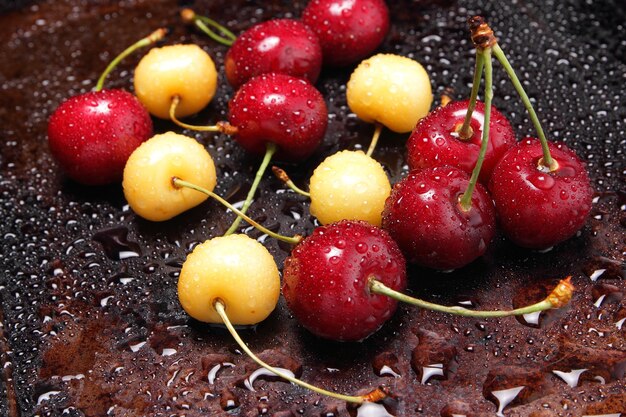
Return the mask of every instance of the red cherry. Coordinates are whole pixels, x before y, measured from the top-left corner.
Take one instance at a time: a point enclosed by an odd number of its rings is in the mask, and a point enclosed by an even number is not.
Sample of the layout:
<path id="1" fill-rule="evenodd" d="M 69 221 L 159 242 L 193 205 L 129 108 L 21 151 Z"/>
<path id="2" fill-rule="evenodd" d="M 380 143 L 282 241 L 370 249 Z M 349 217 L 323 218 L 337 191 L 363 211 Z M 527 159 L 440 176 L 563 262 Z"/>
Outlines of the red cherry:
<path id="1" fill-rule="evenodd" d="M 381 44 L 389 29 L 389 12 L 384 0 L 311 0 L 302 12 L 302 21 L 314 31 L 319 38 L 322 49 L 324 64 L 334 66 L 342 66 L 355 63 L 370 55 Z"/>
<path id="2" fill-rule="evenodd" d="M 83 184 L 100 185 L 120 181 L 126 161 L 132 152 L 143 142 L 152 136 L 152 121 L 147 111 L 133 95 L 123 90 L 103 90 L 95 92 L 89 92 L 69 99 L 61 104 L 50 117 L 48 127 L 48 138 L 51 151 L 61 167 L 71 179 Z"/>
<path id="3" fill-rule="evenodd" d="M 407 161 L 410 169 L 421 169 L 444 165 L 456 166 L 471 175 L 477 160 L 482 140 L 482 127 L 484 123 L 484 103 L 477 101 L 470 124 L 472 131 L 472 136 L 465 140 L 460 138 L 458 131 L 462 125 L 468 108 L 469 100 L 450 103 L 443 107 L 439 107 L 418 123 L 407 142 Z M 489 136 L 489 142 L 479 178 L 482 183 L 486 184 L 491 176 L 493 169 L 504 153 L 515 144 L 515 134 L 510 124 L 504 115 L 492 107 L 491 112 Z"/>
<path id="4" fill-rule="evenodd" d="M 312 83 L 316 82 L 320 72 L 322 61 L 322 50 L 317 36 L 305 25 L 301 22 L 289 19 L 274 19 L 253 26 L 238 37 L 227 53 L 225 60 L 225 69 L 227 78 L 230 84 L 236 89 L 254 76 L 273 72 L 291 75 L 297 77 L 306 79 Z"/>
<path id="5" fill-rule="evenodd" d="M 302 325 L 316 335 L 326 338 L 344 341 L 355 341 L 363 339 L 375 332 L 395 311 L 398 302 L 390 297 L 370 293 L 368 279 L 373 278 L 398 291 L 403 291 L 406 287 L 405 261 L 396 244 L 386 232 L 365 222 L 346 220 L 318 228 L 295 248 L 285 262 L 282 292 L 289 308 Z"/>
<path id="6" fill-rule="evenodd" d="M 427 267 L 444 270 L 459 268 L 468 264 L 483 254 L 495 234 L 495 210 L 490 196 L 481 184 L 477 184 L 472 195 L 470 208 L 467 212 L 461 208 L 459 200 L 468 187 L 469 175 L 455 167 L 443 166 L 412 172 L 395 186 L 383 210 L 383 226 L 399 245 L 408 260 Z"/>
<path id="7" fill-rule="evenodd" d="M 538 163 L 543 156 L 540 142 L 534 138 L 526 138 L 510 149 L 503 157 L 494 170 L 489 186 L 495 203 L 499 222 L 505 234 L 518 245 L 530 248 L 547 248 L 567 239 L 581 229 L 591 209 L 593 191 L 584 165 L 572 150 L 565 145 L 549 143 L 549 148 L 553 159 L 558 163 L 558 168 L 552 173 Z"/>
<path id="8" fill-rule="evenodd" d="M 238 129 L 235 138 L 244 148 L 251 152 L 262 155 L 266 152 L 268 142 L 277 144 L 277 158 L 285 160 L 302 160 L 312 154 L 321 142 L 326 130 L 328 120 L 327 107 L 321 94 L 309 81 L 282 74 L 271 73 L 254 77 L 239 89 L 229 104 L 229 123 Z"/>

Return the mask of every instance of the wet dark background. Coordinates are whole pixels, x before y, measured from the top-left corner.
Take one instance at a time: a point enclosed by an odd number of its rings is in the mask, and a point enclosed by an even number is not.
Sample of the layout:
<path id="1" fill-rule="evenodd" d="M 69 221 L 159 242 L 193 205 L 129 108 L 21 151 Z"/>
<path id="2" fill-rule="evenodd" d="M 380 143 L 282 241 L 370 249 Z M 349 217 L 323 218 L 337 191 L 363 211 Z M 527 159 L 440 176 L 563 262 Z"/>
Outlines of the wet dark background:
<path id="1" fill-rule="evenodd" d="M 345 405 L 279 381 L 259 378 L 250 392 L 243 382 L 256 367 L 238 352 L 226 331 L 189 320 L 177 303 L 176 283 L 181 264 L 194 245 L 224 232 L 233 218 L 210 201 L 167 223 L 154 224 L 137 218 L 126 205 L 119 185 L 89 189 L 66 180 L 50 156 L 46 136 L 46 120 L 62 99 L 91 89 L 104 66 L 123 48 L 161 25 L 173 30 L 165 42 L 197 42 L 222 66 L 226 50 L 177 20 L 180 5 L 188 5 L 227 24 L 236 33 L 271 17 L 298 17 L 305 2 L 255 1 L 52 1 L 1 4 L 0 27 L 0 239 L 0 311 L 1 415 L 264 415 L 291 416 L 348 415 Z M 475 13 L 486 16 L 524 83 L 551 139 L 566 141 L 587 163 L 596 193 L 591 217 L 579 235 L 546 253 L 522 250 L 498 236 L 485 258 L 449 275 L 411 267 L 410 292 L 424 298 L 450 304 L 468 301 L 481 308 L 507 308 L 542 299 L 558 279 L 571 274 L 578 290 L 569 309 L 542 315 L 537 324 L 514 318 L 484 321 L 451 317 L 404 307 L 376 334 L 360 344 L 339 344 L 318 340 L 299 327 L 281 302 L 270 318 L 242 335 L 252 349 L 299 373 L 307 380 L 348 394 L 387 383 L 400 398 L 385 405 L 395 416 L 493 415 L 499 406 L 493 391 L 525 387 L 504 410 L 506 416 L 574 416 L 616 413 L 626 409 L 624 378 L 626 363 L 624 284 L 625 211 L 624 162 L 626 111 L 626 7 L 617 1 L 511 2 L 390 1 L 392 29 L 380 50 L 410 56 L 427 67 L 436 97 L 449 86 L 458 98 L 468 96 L 474 57 L 464 20 Z M 373 129 L 350 114 L 345 101 L 345 85 L 352 68 L 324 71 L 317 85 L 326 98 L 330 113 L 329 129 L 320 151 L 304 164 L 285 167 L 303 187 L 314 168 L 327 155 L 339 149 L 367 146 Z M 287 191 L 268 173 L 250 213 L 267 226 L 284 234 L 309 233 L 315 225 L 304 199 Z M 259 162 L 225 136 L 186 132 L 207 146 L 218 167 L 218 192 L 234 202 L 243 199 Z M 510 118 L 519 138 L 535 133 L 502 70 L 496 70 L 495 105 Z M 403 136 L 385 133 L 374 156 L 384 164 L 395 183 L 405 173 Z M 222 75 L 217 96 L 207 109 L 188 121 L 201 124 L 224 119 L 232 91 Z M 132 89 L 131 76 L 141 54 L 128 58 L 108 79 L 108 87 Z M 269 239 L 263 241 L 281 265 L 290 248 Z M 574 389 L 552 371 L 567 372 L 585 369 Z M 444 376 L 433 376 L 423 385 L 424 366 L 442 363 Z M 168 122 L 158 121 L 155 131 L 181 130 Z M 208 376 L 221 363 L 234 363 L 234 367 L 221 366 L 212 385 Z M 384 365 L 402 376 L 379 375 Z"/>

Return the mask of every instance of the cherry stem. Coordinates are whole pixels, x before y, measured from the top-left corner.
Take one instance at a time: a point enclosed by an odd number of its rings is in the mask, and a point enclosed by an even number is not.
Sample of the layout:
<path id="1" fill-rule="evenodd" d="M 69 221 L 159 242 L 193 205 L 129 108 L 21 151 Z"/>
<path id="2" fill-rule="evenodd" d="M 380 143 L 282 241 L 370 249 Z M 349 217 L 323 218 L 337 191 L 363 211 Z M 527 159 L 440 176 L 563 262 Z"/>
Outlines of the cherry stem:
<path id="1" fill-rule="evenodd" d="M 159 28 L 146 37 L 136 42 L 127 48 L 113 60 L 109 64 L 99 78 L 95 87 L 96 92 L 102 90 L 106 78 L 113 69 L 126 57 L 138 49 L 155 43 L 163 38 L 167 33 L 167 29 L 163 28 Z"/>
<path id="2" fill-rule="evenodd" d="M 267 142 L 265 154 L 262 162 L 257 171 L 255 178 L 242 207 L 241 212 L 245 214 L 251 204 L 257 189 L 264 174 L 273 156 L 277 150 L 276 144 L 271 142 Z M 226 232 L 224 236 L 227 236 L 235 232 L 241 221 L 242 217 L 237 217 L 230 227 Z"/>
<path id="3" fill-rule="evenodd" d="M 369 394 L 358 396 L 353 396 L 336 393 L 317 387 L 301 380 L 286 374 L 273 367 L 260 359 L 249 349 L 236 330 L 230 321 L 226 312 L 226 306 L 222 300 L 216 299 L 212 305 L 222 320 L 229 332 L 244 352 L 259 365 L 277 376 L 286 380 L 292 383 L 308 389 L 317 393 L 337 399 L 351 403 L 361 404 L 372 399 L 377 400 L 381 400 L 385 395 L 371 395 L 374 393 L 378 393 L 378 389 Z"/>
<path id="4" fill-rule="evenodd" d="M 481 145 L 478 157 L 469 182 L 468 187 L 460 199 L 460 208 L 466 212 L 471 209 L 471 201 L 472 195 L 478 181 L 479 176 L 486 153 L 489 139 L 490 121 L 491 106 L 493 95 L 492 63 L 491 48 L 477 50 L 477 56 L 481 56 L 484 63 L 485 77 L 485 102 L 484 119 L 482 129 Z"/>
<path id="5" fill-rule="evenodd" d="M 310 193 L 307 192 L 298 187 L 290 178 L 286 172 L 282 169 L 276 166 L 272 166 L 272 170 L 275 176 L 293 191 L 297 193 L 306 197 L 310 198 Z"/>
<path id="6" fill-rule="evenodd" d="M 293 244 L 297 244 L 303 239 L 299 234 L 293 237 L 289 237 L 278 234 L 266 228 L 243 213 L 223 198 L 209 190 L 195 184 L 188 182 L 176 177 L 172 178 L 172 179 L 172 184 L 177 188 L 184 187 L 198 191 L 216 200 L 242 218 L 251 225 L 260 231 L 268 235 L 269 236 L 287 243 Z"/>
<path id="7" fill-rule="evenodd" d="M 215 41 L 226 46 L 231 46 L 237 38 L 231 31 L 211 18 L 205 16 L 197 15 L 192 9 L 186 8 L 181 11 L 181 16 L 184 21 L 194 23 L 198 28 Z M 209 27 L 215 28 L 225 36 L 220 36 Z"/>
<path id="8" fill-rule="evenodd" d="M 376 123 L 375 126 L 375 130 L 370 144 L 368 149 L 366 153 L 367 156 L 371 157 L 372 154 L 376 147 L 381 133 L 384 126 L 380 123 Z"/>
<path id="9" fill-rule="evenodd" d="M 384 295 L 403 302 L 425 309 L 467 317 L 484 318 L 490 318 L 522 315 L 539 312 L 555 308 L 560 308 L 568 304 L 572 297 L 574 288 L 571 282 L 571 277 L 561 280 L 550 294 L 543 300 L 537 303 L 524 307 L 511 310 L 472 310 L 457 306 L 445 306 L 412 297 L 394 290 L 388 287 L 373 277 L 369 278 L 369 288 L 372 293 Z"/>
<path id="10" fill-rule="evenodd" d="M 478 47 L 477 49 L 473 83 L 467 111 L 462 127 L 458 131 L 459 138 L 463 140 L 468 140 L 472 137 L 473 133 L 470 122 L 475 108 L 479 89 L 482 76 L 485 59 L 484 55 Z"/>
<path id="11" fill-rule="evenodd" d="M 177 108 L 181 101 L 181 97 L 177 95 L 172 97 L 172 101 L 169 110 L 169 115 L 171 120 L 176 124 L 181 127 L 191 130 L 198 131 L 219 132 L 224 133 L 228 135 L 234 135 L 238 133 L 238 129 L 234 126 L 227 122 L 223 121 L 218 122 L 216 125 L 210 126 L 203 126 L 186 124 L 178 119 L 175 114 Z"/>
<path id="12" fill-rule="evenodd" d="M 558 169 L 558 164 L 551 156 L 548 145 L 548 142 L 543 130 L 540 122 L 531 102 L 515 72 L 499 45 L 497 43 L 492 47 L 494 56 L 501 64 L 507 73 L 518 94 L 523 102 L 539 137 L 542 147 L 543 153 L 543 157 L 540 163 L 551 171 L 554 171 Z"/>

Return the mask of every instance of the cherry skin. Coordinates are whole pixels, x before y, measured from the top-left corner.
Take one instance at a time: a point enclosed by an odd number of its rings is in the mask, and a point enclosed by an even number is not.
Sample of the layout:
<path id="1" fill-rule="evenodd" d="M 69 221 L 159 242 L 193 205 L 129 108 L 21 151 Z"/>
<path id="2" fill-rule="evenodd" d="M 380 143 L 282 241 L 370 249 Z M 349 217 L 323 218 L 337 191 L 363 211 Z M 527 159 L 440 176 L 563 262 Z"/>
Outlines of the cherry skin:
<path id="1" fill-rule="evenodd" d="M 283 74 L 271 73 L 254 77 L 239 89 L 229 104 L 229 123 L 237 129 L 237 133 L 234 137 L 241 146 L 252 153 L 264 155 L 268 142 L 276 143 L 278 150 L 275 157 L 283 160 L 296 161 L 304 159 L 312 154 L 321 142 L 324 136 L 328 121 L 327 107 L 321 94 L 312 84 L 305 80 Z"/>
<path id="2" fill-rule="evenodd" d="M 543 167 L 538 166 L 543 155 L 540 142 L 534 138 L 526 138 L 518 143 L 505 154 L 494 170 L 489 187 L 495 203 L 499 223 L 506 236 L 518 245 L 529 248 L 542 249 L 548 248 L 571 237 L 582 228 L 591 209 L 593 191 L 584 165 L 574 152 L 562 144 L 549 143 L 550 153 L 559 166 L 555 172 L 549 172 Z"/>
<path id="3" fill-rule="evenodd" d="M 383 323 L 391 317 L 397 307 L 397 301 L 389 297 L 370 293 L 368 279 L 373 278 L 398 291 L 403 291 L 406 287 L 405 260 L 396 244 L 385 231 L 365 222 L 344 220 L 330 225 L 319 227 L 296 247 L 285 261 L 283 285 L 282 291 L 288 306 L 300 323 L 311 332 L 321 337 L 341 341 L 356 341 L 364 339 L 381 327 Z"/>
<path id="4" fill-rule="evenodd" d="M 253 26 L 238 37 L 227 53 L 225 60 L 225 72 L 229 83 L 236 89 L 254 76 L 273 72 L 286 74 L 306 79 L 312 83 L 316 82 L 321 69 L 322 59 L 322 51 L 317 36 L 305 25 L 299 21 L 288 19 L 274 19 Z"/>
<path id="5" fill-rule="evenodd" d="M 485 188 L 480 184 L 476 184 L 471 200 L 471 208 L 464 212 L 458 201 L 469 185 L 469 175 L 457 168 L 448 166 L 443 166 L 417 171 L 413 171 L 405 178 L 395 185 L 383 211 L 383 227 L 399 245 L 408 261 L 434 269 L 447 270 L 463 267 L 483 254 L 491 241 L 495 233 L 495 211 L 492 200 Z"/>
<path id="6" fill-rule="evenodd" d="M 61 167 L 72 180 L 87 185 L 103 185 L 121 180 L 125 164 L 131 153 L 143 142 L 152 136 L 153 126 L 149 114 L 136 97 L 126 91 L 114 89 L 91 92 L 72 97 L 61 104 L 50 117 L 48 127 L 48 138 L 51 151 Z"/>
<path id="7" fill-rule="evenodd" d="M 343 66 L 355 63 L 370 55 L 381 44 L 389 29 L 390 24 L 388 8 L 383 0 L 311 0 L 302 12 L 302 21 L 314 31 L 319 38 L 322 49 L 324 65 Z"/>
<path id="8" fill-rule="evenodd" d="M 472 131 L 471 137 L 467 139 L 460 138 L 458 131 L 463 124 L 467 111 L 469 100 L 450 103 L 443 107 L 439 107 L 418 123 L 407 142 L 407 163 L 411 169 L 421 169 L 445 165 L 456 166 L 471 175 L 477 160 L 482 140 L 482 127 L 484 123 L 484 103 L 477 101 L 470 124 Z M 508 149 L 515 144 L 515 134 L 507 118 L 493 106 L 491 112 L 488 146 L 480 174 L 479 179 L 483 184 L 487 184 L 494 168 L 497 163 Z"/>

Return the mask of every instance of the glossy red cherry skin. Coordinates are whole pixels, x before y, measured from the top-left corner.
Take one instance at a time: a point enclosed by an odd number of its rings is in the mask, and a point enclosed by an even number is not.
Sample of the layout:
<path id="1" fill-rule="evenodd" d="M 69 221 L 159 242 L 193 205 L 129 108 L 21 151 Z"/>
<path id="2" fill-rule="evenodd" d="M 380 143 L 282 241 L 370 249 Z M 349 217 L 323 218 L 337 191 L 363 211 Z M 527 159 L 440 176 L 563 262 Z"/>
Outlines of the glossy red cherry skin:
<path id="1" fill-rule="evenodd" d="M 315 83 L 319 75 L 322 63 L 322 50 L 317 36 L 305 25 L 299 21 L 288 19 L 274 19 L 253 26 L 238 37 L 227 53 L 225 60 L 225 71 L 229 83 L 236 89 L 253 77 L 258 75 L 272 72 L 281 73 L 307 79 L 310 83 Z"/>
<path id="2" fill-rule="evenodd" d="M 445 107 L 439 107 L 418 123 L 407 142 L 407 163 L 411 169 L 421 169 L 444 165 L 456 166 L 471 175 L 477 160 L 482 140 L 484 121 L 484 103 L 478 101 L 474 110 L 470 124 L 473 134 L 468 140 L 461 140 L 456 131 L 463 124 L 469 102 L 469 100 L 448 103 Z M 508 149 L 515 144 L 515 134 L 508 120 L 493 106 L 490 117 L 489 140 L 479 179 L 483 184 L 487 184 L 494 167 Z"/>
<path id="3" fill-rule="evenodd" d="M 466 212 L 460 208 L 459 199 L 467 188 L 469 181 L 468 174 L 455 167 L 443 166 L 417 171 L 413 171 L 405 178 L 395 185 L 386 203 L 383 213 L 383 227 L 398 244 L 408 261 L 424 266 L 441 270 L 448 270 L 463 267 L 483 254 L 493 238 L 496 229 L 495 210 L 490 196 L 482 184 L 477 184 L 471 198 L 472 208 Z"/>
<path id="4" fill-rule="evenodd" d="M 383 323 L 391 317 L 397 306 L 397 301 L 389 297 L 370 293 L 368 283 L 371 276 L 398 291 L 406 289 L 406 268 L 405 261 L 398 247 L 385 231 L 365 222 L 344 220 L 330 225 L 319 227 L 296 247 L 285 262 L 282 291 L 289 308 L 304 327 L 320 337 L 342 341 L 356 341 L 364 339 L 381 327 Z"/>
<path id="5" fill-rule="evenodd" d="M 302 12 L 302 21 L 312 29 L 318 36 L 322 47 L 324 64 L 332 66 L 343 66 L 356 63 L 372 54 L 384 40 L 390 25 L 388 8 L 383 0 L 311 0 Z"/>
<path id="6" fill-rule="evenodd" d="M 494 170 L 489 187 L 495 203 L 499 223 L 506 236 L 518 245 L 529 248 L 542 249 L 548 248 L 571 237 L 582 228 L 591 209 L 593 193 L 585 166 L 573 151 L 562 144 L 549 143 L 549 147 L 552 157 L 559 163 L 559 168 L 552 173 L 538 168 L 540 160 L 543 156 L 541 145 L 537 138 L 525 138 L 505 154 Z"/>
<path id="7" fill-rule="evenodd" d="M 239 130 L 234 137 L 240 145 L 250 152 L 261 155 L 265 153 L 267 142 L 273 142 L 279 147 L 275 158 L 291 161 L 300 161 L 311 155 L 322 141 L 327 127 L 328 119 L 327 107 L 321 94 L 312 84 L 305 80 L 282 74 L 271 73 L 254 77 L 239 89 L 229 104 L 229 122 Z"/>
<path id="8" fill-rule="evenodd" d="M 120 181 L 127 160 L 132 152 L 143 142 L 152 136 L 153 127 L 150 115 L 134 95 L 122 90 L 104 90 L 97 92 L 90 92 L 72 97 L 61 104 L 50 117 L 48 127 L 48 138 L 51 151 L 61 167 L 71 179 L 83 184 L 92 185 L 100 185 Z"/>

